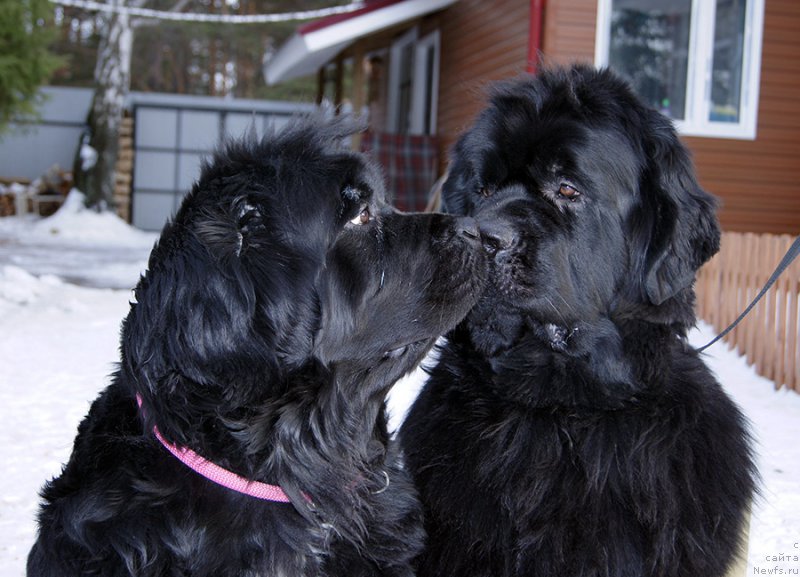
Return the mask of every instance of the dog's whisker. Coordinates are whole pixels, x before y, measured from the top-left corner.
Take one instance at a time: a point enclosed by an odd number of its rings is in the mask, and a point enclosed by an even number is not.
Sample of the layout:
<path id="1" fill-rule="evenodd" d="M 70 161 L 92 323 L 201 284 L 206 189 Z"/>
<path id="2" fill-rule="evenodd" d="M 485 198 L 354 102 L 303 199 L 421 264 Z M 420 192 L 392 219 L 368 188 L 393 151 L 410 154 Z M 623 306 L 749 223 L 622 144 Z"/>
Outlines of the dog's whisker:
<path id="1" fill-rule="evenodd" d="M 566 325 L 567 321 L 563 314 L 562 309 L 556 306 L 549 296 L 545 296 L 545 301 L 549 307 L 553 310 L 559 318 L 562 325 Z M 558 299 L 559 297 L 563 303 L 565 308 L 572 312 L 572 306 L 565 300 L 563 296 L 558 295 Z"/>

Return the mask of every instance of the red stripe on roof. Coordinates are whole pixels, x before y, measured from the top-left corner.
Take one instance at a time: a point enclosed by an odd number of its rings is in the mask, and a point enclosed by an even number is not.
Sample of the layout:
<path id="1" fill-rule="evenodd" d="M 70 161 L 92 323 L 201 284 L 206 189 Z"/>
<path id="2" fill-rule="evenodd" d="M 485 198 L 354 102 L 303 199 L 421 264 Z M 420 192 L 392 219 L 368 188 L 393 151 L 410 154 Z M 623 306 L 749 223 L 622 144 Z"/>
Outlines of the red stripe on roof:
<path id="1" fill-rule="evenodd" d="M 407 0 L 366 0 L 364 7 L 349 13 L 341 14 L 337 14 L 313 21 L 298 28 L 297 33 L 301 35 L 307 34 L 350 19 L 384 8 L 388 6 L 404 2 Z"/>

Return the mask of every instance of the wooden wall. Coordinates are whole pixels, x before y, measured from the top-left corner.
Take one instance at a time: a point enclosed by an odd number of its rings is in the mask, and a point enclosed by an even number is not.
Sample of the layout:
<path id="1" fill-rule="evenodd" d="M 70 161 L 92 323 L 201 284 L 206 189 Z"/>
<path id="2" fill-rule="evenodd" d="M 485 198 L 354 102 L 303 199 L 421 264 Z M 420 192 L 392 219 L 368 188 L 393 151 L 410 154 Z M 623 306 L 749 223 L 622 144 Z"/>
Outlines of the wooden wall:
<path id="1" fill-rule="evenodd" d="M 440 69 L 439 104 L 437 128 L 441 139 L 442 163 L 446 163 L 447 153 L 460 133 L 469 126 L 477 112 L 482 109 L 486 100 L 486 86 L 494 80 L 513 77 L 525 72 L 528 48 L 530 4 L 528 0 L 461 0 L 439 17 L 442 51 Z"/>
<path id="2" fill-rule="evenodd" d="M 800 2 L 796 0 L 766 0 L 757 138 L 745 140 L 686 137 L 684 141 L 692 151 L 701 184 L 722 200 L 720 219 L 724 230 L 800 234 L 800 97 L 800 67 L 797 62 L 800 46 Z M 493 80 L 510 77 L 525 72 L 530 10 L 530 0 L 462 0 L 440 15 L 443 45 L 438 125 L 444 149 L 448 149 L 461 131 L 468 126 L 485 101 L 484 86 Z M 543 43 L 544 62 L 550 64 L 580 61 L 594 63 L 597 0 L 549 0 L 546 7 Z"/>
<path id="3" fill-rule="evenodd" d="M 549 0 L 546 5 L 543 45 L 544 64 L 567 64 L 577 61 L 594 63 L 597 8 L 597 0 Z"/>

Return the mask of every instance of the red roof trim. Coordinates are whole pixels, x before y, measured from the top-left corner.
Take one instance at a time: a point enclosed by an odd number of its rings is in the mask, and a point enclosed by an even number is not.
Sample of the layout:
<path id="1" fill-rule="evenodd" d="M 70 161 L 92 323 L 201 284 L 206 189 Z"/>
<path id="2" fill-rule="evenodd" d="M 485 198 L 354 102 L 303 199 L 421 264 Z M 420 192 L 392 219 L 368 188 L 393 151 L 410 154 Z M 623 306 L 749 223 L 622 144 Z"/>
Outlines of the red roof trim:
<path id="1" fill-rule="evenodd" d="M 384 8 L 388 6 L 404 2 L 407 0 L 367 0 L 364 7 L 349 13 L 332 15 L 309 23 L 302 26 L 297 29 L 297 34 L 304 35 L 359 16 Z"/>

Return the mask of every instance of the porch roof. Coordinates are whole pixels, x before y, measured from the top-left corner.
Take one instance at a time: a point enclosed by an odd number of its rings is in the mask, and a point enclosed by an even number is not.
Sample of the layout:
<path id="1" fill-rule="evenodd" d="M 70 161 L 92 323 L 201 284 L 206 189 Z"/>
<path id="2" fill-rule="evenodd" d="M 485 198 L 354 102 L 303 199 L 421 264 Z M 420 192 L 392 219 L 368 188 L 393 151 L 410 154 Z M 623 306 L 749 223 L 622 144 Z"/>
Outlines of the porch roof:
<path id="1" fill-rule="evenodd" d="M 358 39 L 404 22 L 446 8 L 458 0 L 367 0 L 362 8 L 349 13 L 330 16 L 301 26 L 296 32 L 264 65 L 264 76 L 267 84 L 273 85 L 282 81 L 311 74 L 335 57 L 340 52 Z"/>

